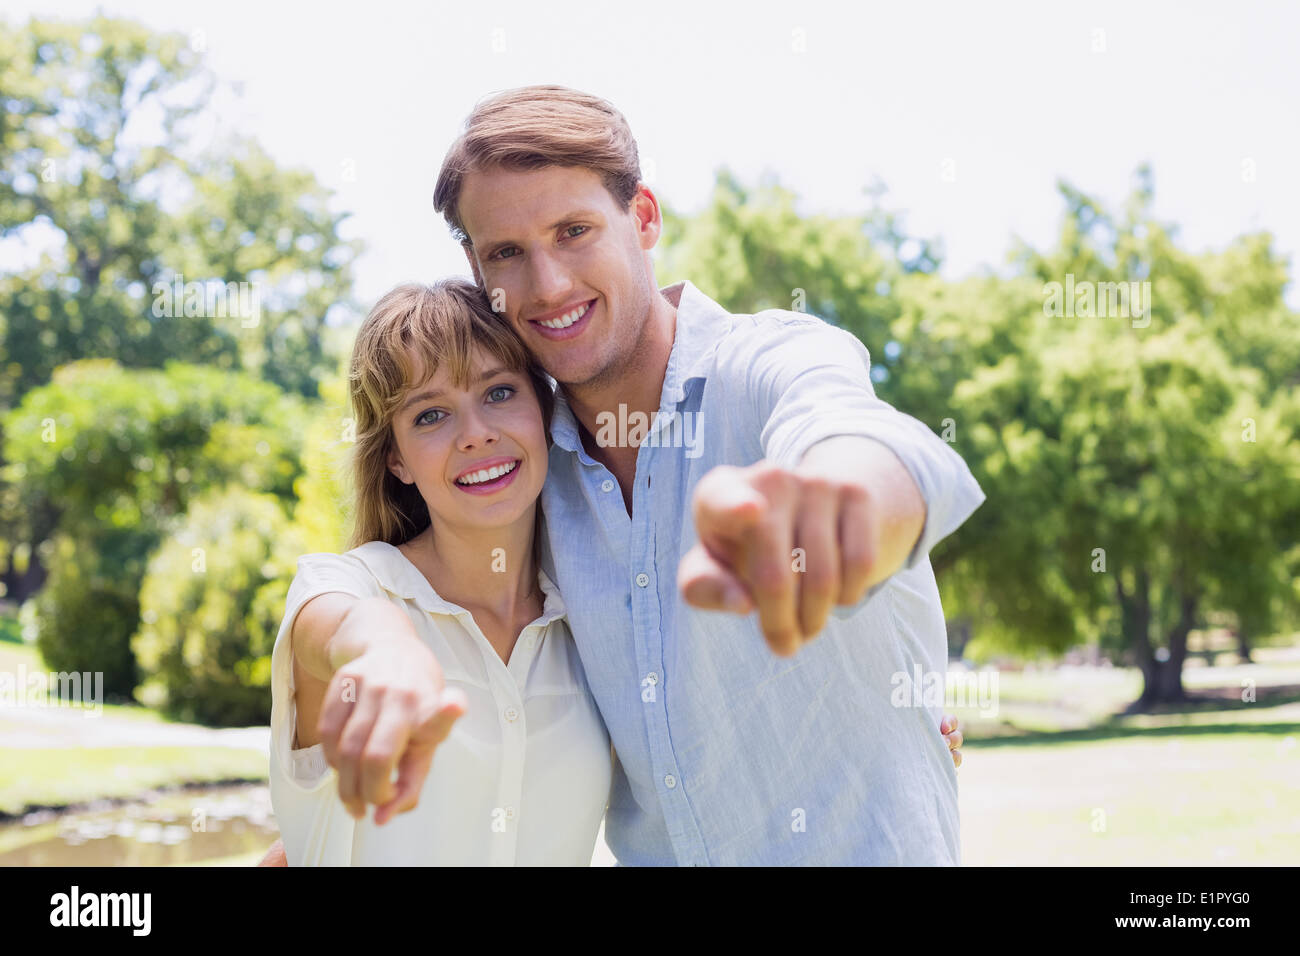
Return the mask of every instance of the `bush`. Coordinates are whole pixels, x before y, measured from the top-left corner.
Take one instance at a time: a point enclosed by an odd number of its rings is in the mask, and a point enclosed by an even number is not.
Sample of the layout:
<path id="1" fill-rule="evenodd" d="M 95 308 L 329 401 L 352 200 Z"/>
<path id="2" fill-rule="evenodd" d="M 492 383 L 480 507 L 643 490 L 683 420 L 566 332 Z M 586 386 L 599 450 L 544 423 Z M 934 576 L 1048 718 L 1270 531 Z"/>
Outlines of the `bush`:
<path id="1" fill-rule="evenodd" d="M 146 529 L 98 529 L 77 535 L 59 534 L 51 542 L 48 580 L 34 601 L 37 626 L 36 645 L 46 667 L 55 671 L 102 672 L 105 697 L 129 700 L 139 677 L 130 649 L 131 636 L 138 618 L 138 584 L 155 535 Z"/>
<path id="2" fill-rule="evenodd" d="M 275 497 L 227 487 L 199 497 L 151 559 L 140 593 L 140 630 L 130 642 L 145 678 L 135 696 L 143 703 L 180 719 L 228 727 L 269 723 L 271 655 L 298 556 L 304 552 L 300 533 L 293 529 Z"/>

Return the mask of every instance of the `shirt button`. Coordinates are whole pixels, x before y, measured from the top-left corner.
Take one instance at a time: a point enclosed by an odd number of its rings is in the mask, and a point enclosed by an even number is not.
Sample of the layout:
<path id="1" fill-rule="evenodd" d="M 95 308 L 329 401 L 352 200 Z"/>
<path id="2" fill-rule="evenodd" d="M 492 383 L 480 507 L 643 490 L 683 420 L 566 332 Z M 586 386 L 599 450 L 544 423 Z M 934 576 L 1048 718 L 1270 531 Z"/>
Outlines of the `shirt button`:
<path id="1" fill-rule="evenodd" d="M 671 773 L 664 776 L 664 783 L 667 788 L 672 789 L 676 787 L 676 779 Z"/>
<path id="2" fill-rule="evenodd" d="M 646 573 L 642 572 L 637 575 L 635 580 L 637 585 L 642 588 L 648 587 L 649 577 Z"/>
<path id="3" fill-rule="evenodd" d="M 504 715 L 507 721 L 513 722 L 518 719 L 519 713 L 515 708 L 509 707 L 504 711 Z"/>
<path id="4" fill-rule="evenodd" d="M 515 813 L 515 809 L 511 806 L 505 807 L 505 814 L 506 818 L 510 820 L 514 819 Z"/>
<path id="5" fill-rule="evenodd" d="M 601 490 L 607 493 L 612 491 L 614 486 L 614 482 L 609 479 L 605 479 L 601 485 Z"/>
<path id="6" fill-rule="evenodd" d="M 658 676 L 656 672 L 651 672 L 647 675 L 646 680 L 649 684 L 654 685 L 658 684 Z"/>

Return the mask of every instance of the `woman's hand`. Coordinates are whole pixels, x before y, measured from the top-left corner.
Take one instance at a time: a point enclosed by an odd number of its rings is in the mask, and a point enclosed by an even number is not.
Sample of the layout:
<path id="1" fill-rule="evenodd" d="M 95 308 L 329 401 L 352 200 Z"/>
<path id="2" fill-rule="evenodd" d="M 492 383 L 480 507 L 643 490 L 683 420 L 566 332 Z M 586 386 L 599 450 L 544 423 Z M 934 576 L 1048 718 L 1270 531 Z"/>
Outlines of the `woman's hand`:
<path id="1" fill-rule="evenodd" d="M 947 741 L 951 756 L 955 767 L 960 767 L 962 760 L 961 746 L 964 738 L 958 726 L 958 719 L 954 716 L 945 715 L 941 720 L 940 731 Z"/>
<path id="2" fill-rule="evenodd" d="M 419 639 L 404 611 L 385 601 L 359 601 L 343 621 L 329 644 L 329 660 L 335 667 L 322 703 L 318 729 L 327 762 L 337 770 L 339 796 L 353 818 L 364 818 L 368 804 L 376 804 L 375 823 L 380 824 L 416 806 L 437 746 L 447 738 L 455 721 L 464 714 L 468 703 L 459 688 L 445 688 L 442 671 L 432 651 Z"/>

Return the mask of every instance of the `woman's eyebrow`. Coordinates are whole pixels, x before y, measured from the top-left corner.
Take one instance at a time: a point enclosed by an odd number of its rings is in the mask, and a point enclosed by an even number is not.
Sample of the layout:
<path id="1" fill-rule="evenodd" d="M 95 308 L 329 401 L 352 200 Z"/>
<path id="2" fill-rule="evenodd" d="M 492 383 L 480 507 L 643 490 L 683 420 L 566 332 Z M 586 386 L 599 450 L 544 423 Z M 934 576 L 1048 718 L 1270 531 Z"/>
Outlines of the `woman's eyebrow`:
<path id="1" fill-rule="evenodd" d="M 412 396 L 402 405 L 400 411 L 404 411 L 418 402 L 435 399 L 443 395 L 444 391 L 440 389 L 428 390 Z M 477 384 L 502 374 L 509 374 L 509 370 L 502 367 L 495 367 L 484 372 L 475 379 L 471 384 Z"/>

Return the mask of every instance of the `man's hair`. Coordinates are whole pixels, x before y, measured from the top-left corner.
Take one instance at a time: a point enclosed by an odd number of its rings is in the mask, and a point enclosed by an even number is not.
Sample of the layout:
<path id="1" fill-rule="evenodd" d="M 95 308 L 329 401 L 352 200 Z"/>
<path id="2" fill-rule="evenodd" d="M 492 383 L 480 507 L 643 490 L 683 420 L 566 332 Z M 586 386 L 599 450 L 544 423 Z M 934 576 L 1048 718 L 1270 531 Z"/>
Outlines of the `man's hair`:
<path id="1" fill-rule="evenodd" d="M 637 147 L 625 118 L 612 104 L 595 96 L 560 86 L 540 85 L 507 90 L 480 101 L 468 117 L 464 133 L 453 143 L 441 167 L 434 194 L 434 209 L 445 217 L 455 238 L 464 245 L 472 244 L 459 214 L 458 204 L 465 176 L 470 172 L 494 166 L 515 170 L 529 170 L 552 166 L 586 167 L 600 174 L 607 190 L 624 209 L 633 200 L 641 176 Z"/>

